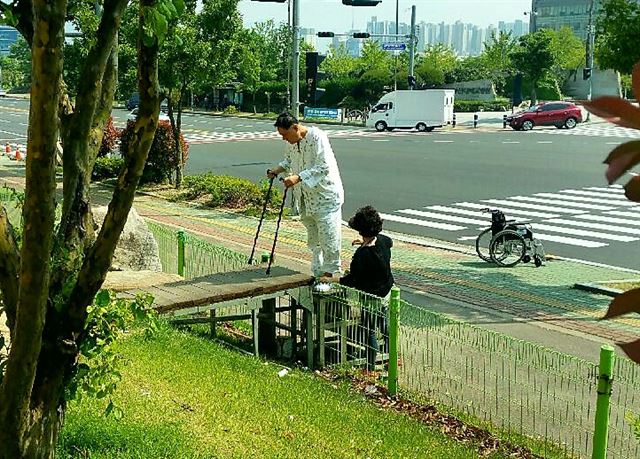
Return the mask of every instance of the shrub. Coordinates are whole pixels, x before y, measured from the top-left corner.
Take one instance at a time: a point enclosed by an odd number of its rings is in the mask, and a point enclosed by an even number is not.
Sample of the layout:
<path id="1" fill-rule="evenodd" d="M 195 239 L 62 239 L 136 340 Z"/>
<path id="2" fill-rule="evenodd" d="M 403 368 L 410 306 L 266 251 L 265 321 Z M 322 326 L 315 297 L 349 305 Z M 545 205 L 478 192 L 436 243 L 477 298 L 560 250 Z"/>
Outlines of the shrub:
<path id="1" fill-rule="evenodd" d="M 510 104 L 509 100 L 505 98 L 506 99 L 496 99 L 492 101 L 476 101 L 454 100 L 454 112 L 465 112 L 488 111 L 504 111 L 510 108 Z"/>
<path id="2" fill-rule="evenodd" d="M 223 113 L 227 115 L 235 114 L 238 113 L 238 109 L 233 105 L 228 105 L 228 106 L 224 108 Z"/>
<path id="3" fill-rule="evenodd" d="M 111 115 L 107 121 L 107 122 L 103 131 L 103 135 L 102 142 L 100 148 L 98 152 L 98 157 L 103 157 L 107 155 L 114 150 L 117 141 L 119 137 L 119 133 L 113 124 L 113 118 Z"/>
<path id="4" fill-rule="evenodd" d="M 109 178 L 117 177 L 124 163 L 123 159 L 120 157 L 111 157 L 103 156 L 97 158 L 92 174 L 92 180 L 103 180 Z"/>
<path id="5" fill-rule="evenodd" d="M 206 205 L 212 207 L 243 208 L 257 206 L 262 206 L 268 189 L 268 181 L 264 180 L 258 185 L 246 179 L 235 177 L 208 173 L 199 175 L 185 176 L 183 183 L 184 190 L 179 197 L 183 199 L 204 199 Z M 273 208 L 279 207 L 283 196 L 274 184 L 269 205 Z"/>
<path id="6" fill-rule="evenodd" d="M 175 147 L 175 143 L 170 122 L 166 121 L 160 121 L 150 150 L 140 183 L 164 183 L 170 180 L 177 166 L 177 159 L 174 153 Z M 121 135 L 121 139 L 120 150 L 122 155 L 125 156 L 134 134 L 135 121 L 128 121 L 126 126 Z M 180 133 L 180 139 L 182 147 L 183 164 L 186 164 L 188 157 L 189 145 Z"/>

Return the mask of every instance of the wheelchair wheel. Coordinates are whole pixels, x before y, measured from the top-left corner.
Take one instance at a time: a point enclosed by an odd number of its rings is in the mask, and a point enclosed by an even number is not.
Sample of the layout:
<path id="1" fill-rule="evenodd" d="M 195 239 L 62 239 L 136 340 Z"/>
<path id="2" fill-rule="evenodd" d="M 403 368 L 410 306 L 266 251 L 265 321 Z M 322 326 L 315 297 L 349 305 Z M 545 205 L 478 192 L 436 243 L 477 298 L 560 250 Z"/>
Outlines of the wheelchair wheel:
<path id="1" fill-rule="evenodd" d="M 493 260 L 491 258 L 489 250 L 492 236 L 491 228 L 487 228 L 480 233 L 476 239 L 476 251 L 479 257 L 483 260 L 492 264 Z"/>
<path id="2" fill-rule="evenodd" d="M 523 258 L 526 251 L 526 247 L 524 239 L 520 234 L 515 231 L 509 230 L 504 230 L 499 233 L 492 239 L 489 250 L 492 260 L 499 265 L 505 267 L 512 267 L 519 263 Z"/>

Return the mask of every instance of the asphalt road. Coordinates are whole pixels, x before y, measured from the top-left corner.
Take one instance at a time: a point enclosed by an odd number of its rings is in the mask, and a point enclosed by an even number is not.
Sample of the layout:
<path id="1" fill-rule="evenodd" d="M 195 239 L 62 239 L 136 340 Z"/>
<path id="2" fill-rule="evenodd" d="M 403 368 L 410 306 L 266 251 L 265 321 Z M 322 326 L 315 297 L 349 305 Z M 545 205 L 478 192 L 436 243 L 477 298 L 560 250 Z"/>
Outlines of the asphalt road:
<path id="1" fill-rule="evenodd" d="M 346 199 L 344 210 L 345 220 L 361 205 L 372 204 L 385 214 L 385 228 L 403 233 L 471 244 L 489 217 L 479 212 L 482 207 L 508 208 L 507 216 L 532 222 L 534 233 L 543 240 L 546 251 L 553 254 L 636 269 L 640 252 L 640 209 L 625 201 L 620 188 L 606 188 L 603 160 L 611 149 L 636 133 L 612 129 L 604 125 L 581 125 L 573 131 L 539 128 L 527 133 L 508 130 L 497 132 L 455 131 L 437 130 L 429 134 L 406 131 L 379 133 L 361 128 L 324 125 L 330 136 L 344 182 Z M 186 114 L 183 120 L 183 130 L 191 145 L 186 172 L 190 174 L 208 172 L 238 176 L 257 181 L 263 177 L 266 169 L 281 159 L 284 145 L 275 132 L 271 121 Z M 27 101 L 0 100 L 0 141 L 26 143 Z M 115 125 L 123 125 L 127 114 L 125 110 L 114 110 Z"/>

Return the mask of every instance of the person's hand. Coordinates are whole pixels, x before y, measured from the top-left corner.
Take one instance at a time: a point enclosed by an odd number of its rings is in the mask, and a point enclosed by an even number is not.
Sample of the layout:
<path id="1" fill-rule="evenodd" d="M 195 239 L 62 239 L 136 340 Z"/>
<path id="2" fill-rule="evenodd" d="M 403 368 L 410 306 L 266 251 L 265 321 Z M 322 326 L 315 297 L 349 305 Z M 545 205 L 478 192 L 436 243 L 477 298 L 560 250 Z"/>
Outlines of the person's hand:
<path id="1" fill-rule="evenodd" d="M 266 174 L 269 179 L 277 177 L 278 174 L 271 169 L 267 169 Z"/>
<path id="2" fill-rule="evenodd" d="M 360 238 L 357 238 L 353 240 L 351 244 L 352 246 L 361 245 L 365 242 Z"/>
<path id="3" fill-rule="evenodd" d="M 297 184 L 301 181 L 299 175 L 291 175 L 285 178 L 284 178 L 283 182 L 286 188 L 289 188 Z"/>

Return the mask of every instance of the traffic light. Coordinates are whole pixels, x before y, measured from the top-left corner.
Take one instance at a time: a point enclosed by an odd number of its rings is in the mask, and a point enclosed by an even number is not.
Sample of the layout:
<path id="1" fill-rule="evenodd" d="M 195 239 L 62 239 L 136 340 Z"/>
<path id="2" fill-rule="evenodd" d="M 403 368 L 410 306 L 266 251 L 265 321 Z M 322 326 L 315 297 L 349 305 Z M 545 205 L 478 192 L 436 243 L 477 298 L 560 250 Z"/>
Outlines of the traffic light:
<path id="1" fill-rule="evenodd" d="M 325 91 L 323 88 L 318 88 L 318 82 L 324 78 L 325 72 L 319 70 L 319 67 L 326 57 L 325 55 L 321 55 L 316 52 L 307 52 L 305 57 L 306 69 L 307 95 L 306 100 L 308 105 L 312 106 L 316 106 L 317 102 L 321 98 Z"/>
<path id="2" fill-rule="evenodd" d="M 369 33 L 361 32 L 355 32 L 357 33 L 353 33 L 353 38 L 370 38 L 370 34 Z"/>
<path id="3" fill-rule="evenodd" d="M 332 32 L 318 32 L 317 35 L 319 37 L 328 38 L 333 37 L 336 35 Z"/>
<path id="4" fill-rule="evenodd" d="M 349 6 L 375 6 L 379 4 L 383 0 L 342 0 L 342 4 Z"/>
<path id="5" fill-rule="evenodd" d="M 583 68 L 583 80 L 588 80 L 591 78 L 592 74 L 592 68 L 591 68 L 585 67 L 587 68 Z"/>

